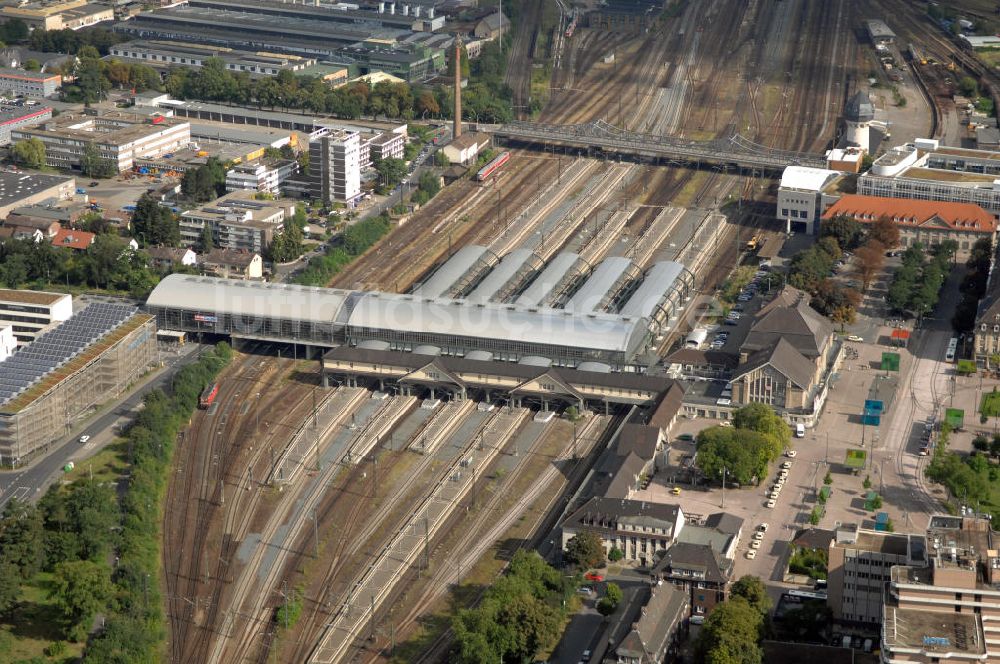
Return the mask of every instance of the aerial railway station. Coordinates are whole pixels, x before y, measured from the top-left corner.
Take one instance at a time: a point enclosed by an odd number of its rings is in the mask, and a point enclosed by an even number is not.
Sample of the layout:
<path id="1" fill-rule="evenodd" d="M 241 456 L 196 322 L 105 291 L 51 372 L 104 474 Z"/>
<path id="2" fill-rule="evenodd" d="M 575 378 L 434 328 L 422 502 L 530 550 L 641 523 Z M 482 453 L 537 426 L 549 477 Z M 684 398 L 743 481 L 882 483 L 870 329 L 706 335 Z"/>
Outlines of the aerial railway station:
<path id="1" fill-rule="evenodd" d="M 559 367 L 608 373 L 638 373 L 646 366 L 641 359 L 657 336 L 666 331 L 682 310 L 693 285 L 693 275 L 679 263 L 656 263 L 644 274 L 626 258 L 609 258 L 591 271 L 576 254 L 558 254 L 546 267 L 533 252 L 516 250 L 500 258 L 484 247 L 470 246 L 458 251 L 410 294 L 344 290 L 234 280 L 175 274 L 163 279 L 146 302 L 161 329 L 232 337 L 233 341 L 256 340 L 293 344 L 308 357 L 336 347 L 340 354 L 361 350 L 472 359 L 537 367 Z"/>

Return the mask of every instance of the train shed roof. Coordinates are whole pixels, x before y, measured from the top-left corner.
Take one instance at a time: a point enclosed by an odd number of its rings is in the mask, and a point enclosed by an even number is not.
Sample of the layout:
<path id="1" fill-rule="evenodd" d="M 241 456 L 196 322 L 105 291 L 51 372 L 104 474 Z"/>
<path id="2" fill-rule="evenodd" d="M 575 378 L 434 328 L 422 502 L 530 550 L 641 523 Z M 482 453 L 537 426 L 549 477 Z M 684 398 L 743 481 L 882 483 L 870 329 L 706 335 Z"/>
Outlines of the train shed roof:
<path id="1" fill-rule="evenodd" d="M 632 318 L 611 314 L 582 315 L 549 308 L 530 309 L 522 306 L 495 304 L 476 304 L 458 300 L 422 298 L 416 296 L 387 293 L 367 293 L 359 298 L 348 320 L 349 331 L 357 328 L 405 330 L 413 334 L 486 339 L 503 339 L 511 342 L 559 348 L 579 348 L 628 353 L 635 351 L 644 339 L 647 321 L 638 317 Z"/>
<path id="2" fill-rule="evenodd" d="M 324 324 L 332 324 L 352 291 L 287 284 L 267 283 L 178 274 L 166 276 L 154 289 L 147 300 L 147 307 L 178 309 L 216 315 L 227 315 L 305 321 Z"/>

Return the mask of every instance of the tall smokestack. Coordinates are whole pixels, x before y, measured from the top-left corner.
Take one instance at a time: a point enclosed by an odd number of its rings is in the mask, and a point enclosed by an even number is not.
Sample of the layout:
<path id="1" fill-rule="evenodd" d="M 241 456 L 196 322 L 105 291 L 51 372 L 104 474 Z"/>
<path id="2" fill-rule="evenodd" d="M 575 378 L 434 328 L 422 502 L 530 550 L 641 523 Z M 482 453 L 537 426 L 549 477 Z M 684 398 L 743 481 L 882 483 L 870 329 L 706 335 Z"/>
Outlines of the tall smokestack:
<path id="1" fill-rule="evenodd" d="M 461 135 L 462 112 L 461 99 L 461 54 L 462 42 L 460 37 L 456 37 L 454 60 L 454 71 L 455 91 L 454 98 L 455 102 L 453 136 L 455 139 Z"/>

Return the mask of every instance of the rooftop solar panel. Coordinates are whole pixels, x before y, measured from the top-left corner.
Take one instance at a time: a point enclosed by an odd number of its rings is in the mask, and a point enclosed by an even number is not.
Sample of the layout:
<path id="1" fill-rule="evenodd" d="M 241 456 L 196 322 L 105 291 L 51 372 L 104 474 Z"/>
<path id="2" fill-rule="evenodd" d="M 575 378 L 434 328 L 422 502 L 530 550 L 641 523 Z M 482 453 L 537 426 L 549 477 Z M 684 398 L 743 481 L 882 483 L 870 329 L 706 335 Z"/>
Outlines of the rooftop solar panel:
<path id="1" fill-rule="evenodd" d="M 93 303 L 56 327 L 39 336 L 28 346 L 15 353 L 0 365 L 0 405 L 5 404 L 32 385 L 43 379 L 45 375 L 76 357 L 80 352 L 138 312 L 134 306 L 100 303 Z"/>

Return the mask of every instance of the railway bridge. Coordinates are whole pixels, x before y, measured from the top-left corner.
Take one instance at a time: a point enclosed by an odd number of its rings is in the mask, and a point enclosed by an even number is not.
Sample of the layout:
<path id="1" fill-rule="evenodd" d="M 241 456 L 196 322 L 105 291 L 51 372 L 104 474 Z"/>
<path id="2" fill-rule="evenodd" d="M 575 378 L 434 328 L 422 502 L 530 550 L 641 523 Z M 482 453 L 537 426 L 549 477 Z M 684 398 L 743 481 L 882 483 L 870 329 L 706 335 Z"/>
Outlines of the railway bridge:
<path id="1" fill-rule="evenodd" d="M 748 169 L 769 172 L 780 172 L 788 165 L 795 165 L 825 168 L 827 164 L 821 155 L 774 149 L 753 142 L 739 134 L 707 141 L 700 141 L 646 134 L 624 130 L 601 120 L 587 124 L 559 125 L 519 122 L 493 126 L 489 129 L 495 138 L 510 144 L 539 145 L 586 150 L 591 153 L 597 151 L 609 154 L 682 165 L 707 166 L 725 169 Z"/>

